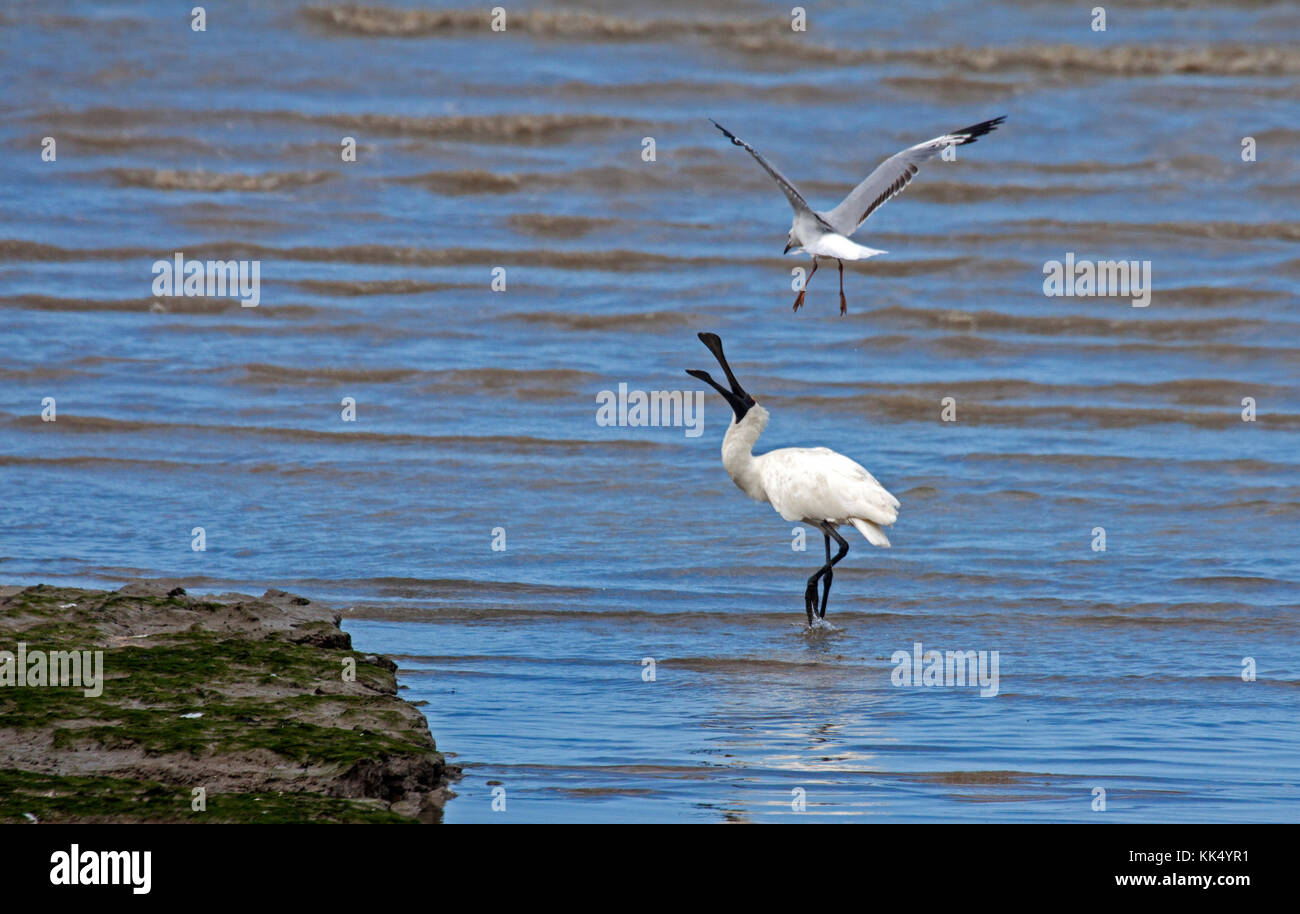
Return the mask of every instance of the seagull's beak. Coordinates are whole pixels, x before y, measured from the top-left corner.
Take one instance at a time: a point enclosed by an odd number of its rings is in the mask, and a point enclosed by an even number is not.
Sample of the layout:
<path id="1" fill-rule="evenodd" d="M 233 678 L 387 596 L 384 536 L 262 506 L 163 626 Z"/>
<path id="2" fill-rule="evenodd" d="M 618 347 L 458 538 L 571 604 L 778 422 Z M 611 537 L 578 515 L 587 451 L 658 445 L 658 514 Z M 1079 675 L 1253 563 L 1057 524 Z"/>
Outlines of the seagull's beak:
<path id="1" fill-rule="evenodd" d="M 783 251 L 783 255 L 788 254 L 793 247 L 793 243 L 787 243 Z"/>

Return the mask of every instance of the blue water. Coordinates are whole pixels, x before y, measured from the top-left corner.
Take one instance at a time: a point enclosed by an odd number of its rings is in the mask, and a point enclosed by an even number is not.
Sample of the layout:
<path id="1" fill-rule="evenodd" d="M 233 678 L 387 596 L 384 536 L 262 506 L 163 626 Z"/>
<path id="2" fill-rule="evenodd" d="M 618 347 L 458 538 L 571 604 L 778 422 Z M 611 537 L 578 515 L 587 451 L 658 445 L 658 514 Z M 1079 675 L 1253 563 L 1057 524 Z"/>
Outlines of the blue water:
<path id="1" fill-rule="evenodd" d="M 1300 361 L 1297 348 L 1300 20 L 1291 4 L 1112 8 L 1106 33 L 1092 32 L 1087 11 L 1034 1 L 810 8 L 808 32 L 792 33 L 779 3 L 603 4 L 582 16 L 537 3 L 511 10 L 503 34 L 472 10 L 440 19 L 431 3 L 378 9 L 258 2 L 210 5 L 206 33 L 168 3 L 144 2 L 5 5 L 0 135 L 0 583 L 70 582 L 109 586 L 137 577 L 180 578 L 194 591 L 290 589 L 340 606 L 357 646 L 397 656 L 404 697 L 421 702 L 440 748 L 465 768 L 446 821 L 878 820 L 1293 821 L 1300 817 L 1299 688 Z M 717 455 L 730 411 L 710 392 L 698 438 L 679 428 L 599 427 L 600 390 L 697 390 L 684 368 L 714 368 L 695 332 L 720 332 L 739 376 L 774 417 L 759 446 L 828 445 L 865 464 L 903 503 L 887 552 L 857 537 L 836 572 L 825 632 L 805 632 L 802 593 L 823 546 L 732 486 Z M 844 270 L 849 313 L 839 318 L 836 270 L 823 263 L 797 315 L 784 243 L 790 210 L 758 166 L 708 125 L 712 116 L 751 142 L 826 209 L 891 152 L 1000 113 L 1008 122 L 949 162 L 933 161 L 855 237 L 890 253 Z M 1150 260 L 1154 291 L 1146 309 L 1119 298 L 1046 298 L 1042 265 L 1069 252 L 1082 259 Z M 151 296 L 154 260 L 259 259 L 262 303 Z M 999 652 L 998 695 L 966 687 L 895 687 L 892 655 L 932 649 Z M 342 138 L 356 138 L 357 162 L 340 161 Z M 942 398 L 955 398 L 957 422 L 940 421 Z"/>

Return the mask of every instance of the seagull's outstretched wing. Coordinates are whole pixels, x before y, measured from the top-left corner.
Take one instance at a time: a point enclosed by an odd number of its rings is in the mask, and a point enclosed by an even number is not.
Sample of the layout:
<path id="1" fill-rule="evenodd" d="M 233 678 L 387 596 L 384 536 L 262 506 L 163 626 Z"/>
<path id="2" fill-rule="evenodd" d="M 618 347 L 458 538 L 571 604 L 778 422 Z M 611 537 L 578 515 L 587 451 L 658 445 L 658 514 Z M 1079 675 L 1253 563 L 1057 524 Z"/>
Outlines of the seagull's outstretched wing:
<path id="1" fill-rule="evenodd" d="M 947 147 L 968 144 L 989 133 L 1005 120 L 1003 116 L 961 129 L 908 148 L 886 159 L 839 204 L 828 212 L 817 214 L 837 232 L 845 236 L 851 235 L 874 210 L 903 190 L 916 174 L 921 163 L 939 154 Z"/>
<path id="2" fill-rule="evenodd" d="M 748 143 L 740 139 L 716 122 L 711 119 L 709 120 L 735 145 L 743 148 L 749 152 L 763 169 L 773 178 L 780 187 L 797 214 L 803 212 L 815 215 L 806 200 L 794 185 L 777 170 L 772 166 Z"/>

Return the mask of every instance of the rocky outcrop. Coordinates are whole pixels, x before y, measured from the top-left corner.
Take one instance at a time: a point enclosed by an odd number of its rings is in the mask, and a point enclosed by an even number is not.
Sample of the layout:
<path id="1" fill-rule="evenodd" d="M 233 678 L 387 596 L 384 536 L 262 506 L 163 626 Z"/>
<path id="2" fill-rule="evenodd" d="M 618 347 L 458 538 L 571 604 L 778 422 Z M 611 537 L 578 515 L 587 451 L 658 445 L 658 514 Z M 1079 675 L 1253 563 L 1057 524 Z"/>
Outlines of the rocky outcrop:
<path id="1" fill-rule="evenodd" d="M 0 821 L 338 821 L 438 821 L 456 771 L 437 750 L 421 711 L 397 697 L 396 664 L 384 657 L 354 651 L 337 613 L 302 597 L 271 589 L 259 598 L 236 594 L 191 598 L 176 581 L 135 582 L 114 592 L 40 586 L 0 591 Z M 55 650 L 102 657 L 102 682 L 89 688 L 83 683 L 50 683 L 35 675 L 34 660 Z M 95 664 L 88 662 L 80 675 L 91 676 Z"/>

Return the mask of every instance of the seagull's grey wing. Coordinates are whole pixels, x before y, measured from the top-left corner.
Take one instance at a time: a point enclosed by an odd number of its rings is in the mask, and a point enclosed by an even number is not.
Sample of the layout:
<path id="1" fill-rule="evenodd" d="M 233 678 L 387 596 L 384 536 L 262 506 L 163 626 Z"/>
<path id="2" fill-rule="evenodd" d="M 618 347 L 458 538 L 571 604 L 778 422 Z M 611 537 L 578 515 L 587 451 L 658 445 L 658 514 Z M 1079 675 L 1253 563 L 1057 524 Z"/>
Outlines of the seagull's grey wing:
<path id="1" fill-rule="evenodd" d="M 837 232 L 846 236 L 851 235 L 874 210 L 903 190 L 917 173 L 920 164 L 940 153 L 947 147 L 972 143 L 993 130 L 1005 120 L 1003 116 L 952 132 L 906 149 L 885 160 L 839 204 L 828 212 L 819 214 Z"/>
<path id="2" fill-rule="evenodd" d="M 772 166 L 748 143 L 740 139 L 716 122 L 709 119 L 734 145 L 742 147 L 750 153 L 758 163 L 778 184 L 796 213 L 806 212 L 815 215 L 806 200 L 794 185 Z"/>

